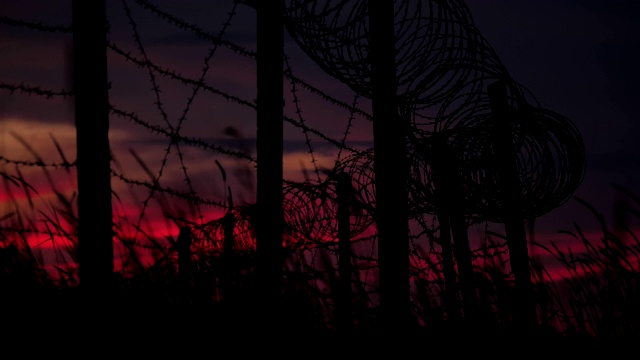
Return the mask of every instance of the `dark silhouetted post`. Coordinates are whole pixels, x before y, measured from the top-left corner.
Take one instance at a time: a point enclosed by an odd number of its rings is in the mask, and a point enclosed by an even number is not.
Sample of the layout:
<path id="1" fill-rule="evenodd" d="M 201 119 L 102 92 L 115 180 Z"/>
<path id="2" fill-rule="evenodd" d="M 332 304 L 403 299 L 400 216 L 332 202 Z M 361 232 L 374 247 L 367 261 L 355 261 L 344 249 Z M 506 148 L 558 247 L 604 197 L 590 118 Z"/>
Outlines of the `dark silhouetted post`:
<path id="1" fill-rule="evenodd" d="M 177 296 L 183 304 L 188 304 L 192 299 L 192 289 L 191 285 L 193 264 L 191 258 L 191 247 L 193 240 L 191 228 L 186 226 L 180 228 L 179 234 L 175 245 L 178 257 L 178 277 L 180 290 Z"/>
<path id="2" fill-rule="evenodd" d="M 338 221 L 338 244 L 339 248 L 338 253 L 339 286 L 337 300 L 337 329 L 340 334 L 348 336 L 351 332 L 353 324 L 352 313 L 352 271 L 351 260 L 352 254 L 351 247 L 350 224 L 350 201 L 352 194 L 352 187 L 350 175 L 346 173 L 339 173 L 337 176 L 337 181 L 336 185 L 337 189 L 338 207 L 337 213 Z"/>
<path id="3" fill-rule="evenodd" d="M 479 308 L 474 269 L 473 270 L 472 256 L 468 236 L 468 228 L 464 216 L 460 213 L 460 209 L 456 208 L 451 213 L 451 225 L 454 247 L 454 252 L 457 262 L 462 294 L 465 321 L 466 320 L 472 323 L 477 322 Z M 459 200 L 459 191 L 454 191 L 451 198 L 453 204 L 462 204 Z"/>
<path id="4" fill-rule="evenodd" d="M 376 210 L 378 235 L 379 283 L 380 309 L 383 328 L 390 333 L 397 335 L 408 327 L 410 310 L 410 283 L 408 227 L 408 161 L 406 157 L 406 125 L 398 112 L 395 56 L 394 15 L 394 0 L 371 0 L 368 2 L 370 41 L 369 54 L 371 68 L 374 151 L 374 168 L 376 188 Z"/>
<path id="5" fill-rule="evenodd" d="M 179 234 L 176 243 L 176 248 L 178 255 L 178 272 L 181 279 L 186 285 L 191 277 L 192 268 L 191 253 L 192 235 L 190 227 L 185 226 L 180 229 Z"/>
<path id="6" fill-rule="evenodd" d="M 444 300 L 445 309 L 449 320 L 455 321 L 460 319 L 460 310 L 457 297 L 458 290 L 451 235 L 451 212 L 449 204 L 452 200 L 451 198 L 450 181 L 446 168 L 449 164 L 449 157 L 447 152 L 450 151 L 445 145 L 444 140 L 440 139 L 440 135 L 435 134 L 431 136 L 434 141 L 434 146 L 432 168 L 436 194 L 436 200 L 439 208 L 438 212 L 439 234 L 441 246 L 443 266 L 444 286 Z"/>
<path id="7" fill-rule="evenodd" d="M 234 271 L 235 258 L 234 253 L 235 239 L 234 235 L 235 227 L 235 218 L 232 211 L 228 211 L 223 218 L 224 234 L 222 260 L 222 268 L 221 291 L 222 301 L 227 304 L 232 296 L 232 278 Z"/>
<path id="8" fill-rule="evenodd" d="M 97 301 L 103 299 L 112 286 L 114 265 L 111 192 L 110 154 L 109 141 L 109 116 L 106 38 L 107 29 L 105 0 L 73 0 L 72 5 L 73 39 L 73 89 L 75 96 L 75 122 L 77 134 L 78 219 L 78 254 L 80 286 Z"/>
<path id="9" fill-rule="evenodd" d="M 447 315 L 447 319 L 454 322 L 460 320 L 460 309 L 457 297 L 458 292 L 457 279 L 453 255 L 449 213 L 445 209 L 440 209 L 437 214 L 439 227 L 439 238 L 441 246 L 441 250 L 443 265 L 444 286 L 443 299 L 445 311 Z"/>
<path id="10" fill-rule="evenodd" d="M 258 287 L 261 292 L 258 306 L 263 309 L 261 314 L 266 316 L 264 325 L 269 326 L 269 322 L 276 320 L 279 313 L 282 279 L 283 204 L 283 76 L 284 43 L 283 36 L 284 2 L 280 0 L 274 1 L 258 1 L 256 6 L 257 14 L 257 205 L 256 242 L 258 260 L 257 265 Z"/>
<path id="11" fill-rule="evenodd" d="M 498 165 L 499 191 L 500 200 L 503 206 L 505 233 L 510 256 L 510 265 L 514 275 L 516 298 L 515 316 L 516 325 L 521 326 L 525 329 L 529 329 L 535 324 L 536 312 L 533 296 L 530 267 L 524 217 L 522 210 L 520 183 L 516 166 L 516 155 L 513 143 L 513 135 L 509 119 L 510 108 L 508 102 L 506 84 L 502 81 L 496 81 L 488 86 L 488 92 L 492 114 L 495 124 L 495 138 L 496 160 Z"/>
<path id="12" fill-rule="evenodd" d="M 466 320 L 473 322 L 477 320 L 478 312 L 478 299 L 476 289 L 476 285 L 468 234 L 468 227 L 464 215 L 465 204 L 461 191 L 462 185 L 461 176 L 459 172 L 459 160 L 453 149 L 446 141 L 446 139 L 439 139 L 438 145 L 439 153 L 437 157 L 438 160 L 439 170 L 444 177 L 439 181 L 445 196 L 442 205 L 446 210 L 449 217 L 449 224 L 451 227 L 451 234 L 453 238 L 453 250 L 457 265 L 463 302 L 464 316 Z"/>

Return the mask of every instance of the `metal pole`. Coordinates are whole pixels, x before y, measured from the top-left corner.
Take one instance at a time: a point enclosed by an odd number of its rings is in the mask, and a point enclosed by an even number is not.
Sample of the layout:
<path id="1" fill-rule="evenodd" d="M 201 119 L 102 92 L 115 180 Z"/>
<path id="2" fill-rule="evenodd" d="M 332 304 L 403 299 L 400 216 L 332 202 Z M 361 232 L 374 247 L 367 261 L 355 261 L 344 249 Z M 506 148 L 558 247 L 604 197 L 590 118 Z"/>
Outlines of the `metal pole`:
<path id="1" fill-rule="evenodd" d="M 533 292 L 524 218 L 522 211 L 520 184 L 516 166 L 516 154 L 512 142 L 513 136 L 508 116 L 510 112 L 508 101 L 506 84 L 502 81 L 497 81 L 489 85 L 488 92 L 493 119 L 495 123 L 495 143 L 498 168 L 500 199 L 503 205 L 505 233 L 510 256 L 510 264 L 514 277 L 515 282 L 516 308 L 514 318 L 516 325 L 522 327 L 525 331 L 536 323 L 536 309 L 533 300 Z"/>
<path id="2" fill-rule="evenodd" d="M 374 149 L 374 167 L 376 190 L 376 210 L 378 235 L 379 283 L 380 309 L 383 328 L 391 334 L 397 334 L 407 329 L 410 311 L 410 286 L 408 224 L 408 161 L 406 155 L 406 135 L 407 127 L 398 112 L 395 56 L 394 7 L 394 0 L 370 0 L 368 4 L 369 13 L 370 51 L 371 70 Z"/>
<path id="3" fill-rule="evenodd" d="M 337 300 L 337 329 L 339 334 L 347 336 L 351 333 L 353 325 L 352 312 L 352 271 L 351 260 L 352 256 L 351 245 L 350 222 L 350 201 L 352 194 L 352 188 L 351 177 L 346 173 L 338 173 L 336 182 L 338 203 L 338 209 L 337 213 L 338 221 L 338 242 L 339 249 L 338 254 L 339 286 Z"/>
<path id="4" fill-rule="evenodd" d="M 104 292 L 109 290 L 112 285 L 114 265 L 111 193 L 110 154 L 108 133 L 109 129 L 109 116 L 106 37 L 107 32 L 105 0 L 73 0 L 72 5 L 73 37 L 73 89 L 75 96 L 75 122 L 77 134 L 78 219 L 78 254 L 80 286 L 92 294 L 97 292 L 95 300 L 104 299 Z"/>
<path id="5" fill-rule="evenodd" d="M 284 1 L 258 1 L 256 6 L 257 14 L 257 202 L 256 234 L 258 287 L 260 291 L 258 298 L 261 315 L 267 316 L 263 320 L 265 326 L 276 319 L 280 305 L 282 277 L 283 204 L 283 105 L 284 13 Z"/>

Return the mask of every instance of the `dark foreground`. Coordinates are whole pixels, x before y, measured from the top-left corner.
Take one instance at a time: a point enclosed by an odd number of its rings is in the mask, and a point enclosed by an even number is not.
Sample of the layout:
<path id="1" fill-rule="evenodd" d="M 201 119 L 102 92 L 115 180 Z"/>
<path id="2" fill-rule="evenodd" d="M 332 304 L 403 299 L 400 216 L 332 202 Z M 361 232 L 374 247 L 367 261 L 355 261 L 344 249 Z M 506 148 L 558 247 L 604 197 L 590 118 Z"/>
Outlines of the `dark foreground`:
<path id="1" fill-rule="evenodd" d="M 340 335 L 320 326 L 307 314 L 297 312 L 294 307 L 283 310 L 279 316 L 266 323 L 256 310 L 246 305 L 221 307 L 189 305 L 118 302 L 91 306 L 84 302 L 67 298 L 47 299 L 41 297 L 3 303 L 1 324 L 3 348 L 7 351 L 44 351 L 49 355 L 79 355 L 83 358 L 94 358 L 98 355 L 142 356 L 149 358 L 158 356 L 183 358 L 192 354 L 209 357 L 242 358 L 257 356 L 264 358 L 323 358 L 364 357 L 401 359 L 464 356 L 502 358 L 607 358 L 635 354 L 640 344 L 638 335 L 618 336 L 612 340 L 579 338 L 542 330 L 524 332 L 488 324 L 464 325 L 438 324 L 410 329 L 380 329 L 374 324 L 354 330 L 348 335 Z"/>

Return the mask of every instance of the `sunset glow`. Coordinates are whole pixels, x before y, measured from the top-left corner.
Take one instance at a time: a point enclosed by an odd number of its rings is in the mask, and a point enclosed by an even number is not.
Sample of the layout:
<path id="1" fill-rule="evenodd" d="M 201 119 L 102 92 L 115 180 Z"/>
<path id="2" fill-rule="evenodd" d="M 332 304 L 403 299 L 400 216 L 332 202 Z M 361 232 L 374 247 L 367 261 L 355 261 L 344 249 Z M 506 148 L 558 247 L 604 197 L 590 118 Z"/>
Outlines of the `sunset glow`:
<path id="1" fill-rule="evenodd" d="M 58 307 L 100 309 L 108 300 L 138 316 L 139 309 L 206 309 L 216 327 L 276 334 L 272 324 L 310 334 L 402 336 L 415 326 L 429 336 L 464 343 L 486 327 L 486 338 L 525 339 L 606 339 L 640 331 L 635 307 L 640 270 L 640 201 L 636 115 L 638 67 L 625 61 L 634 48 L 624 27 L 640 29 L 614 6 L 590 4 L 465 0 L 446 1 L 284 0 L 282 9 L 251 1 L 101 0 L 105 7 L 72 1 L 30 0 L 3 4 L 0 28 L 0 290 L 12 295 L 0 307 L 40 308 L 53 293 Z M 81 31 L 97 39 L 80 47 Z M 108 196 L 111 200 L 111 234 L 93 229 L 109 229 Z M 104 247 L 111 238 L 113 257 Z"/>

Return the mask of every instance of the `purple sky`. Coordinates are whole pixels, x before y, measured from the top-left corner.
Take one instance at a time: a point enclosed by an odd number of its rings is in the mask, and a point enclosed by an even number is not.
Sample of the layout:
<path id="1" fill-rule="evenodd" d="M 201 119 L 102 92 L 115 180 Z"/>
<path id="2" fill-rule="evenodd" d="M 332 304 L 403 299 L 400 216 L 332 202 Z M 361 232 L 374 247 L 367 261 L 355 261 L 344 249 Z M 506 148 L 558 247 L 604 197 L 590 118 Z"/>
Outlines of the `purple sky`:
<path id="1" fill-rule="evenodd" d="M 611 214 L 614 195 L 610 183 L 617 183 L 637 192 L 640 188 L 638 125 L 635 105 L 639 102 L 640 71 L 635 64 L 640 51 L 640 41 L 633 35 L 640 33 L 638 2 L 619 0 L 466 0 L 477 25 L 514 78 L 532 91 L 542 106 L 570 118 L 582 133 L 587 152 L 587 174 L 576 194 L 590 201 L 607 216 Z M 48 135 L 50 131 L 61 142 L 70 159 L 74 158 L 72 105 L 68 100 L 48 99 L 0 90 L 0 154 L 10 159 L 31 160 L 30 156 L 15 140 L 11 133 L 15 132 L 37 146 L 47 161 L 60 161 Z M 0 23 L 0 83 L 37 85 L 45 89 L 69 89 L 67 57 L 71 34 L 53 34 L 21 29 Z M 190 32 L 182 30 L 128 1 L 147 55 L 156 64 L 192 79 L 198 78 L 211 45 Z M 248 139 L 255 134 L 255 111 L 201 89 L 184 120 L 182 134 L 233 147 L 235 142 L 223 133 L 227 126 L 235 126 Z M 166 124 L 156 105 L 149 74 L 109 51 L 109 74 L 112 82 L 111 101 L 117 108 L 137 114 L 151 124 L 162 126 Z M 169 141 L 114 115 L 111 126 L 114 154 L 124 165 L 126 176 L 138 179 L 148 179 L 128 151 L 133 148 L 156 173 Z M 248 102 L 255 100 L 255 62 L 220 46 L 212 59 L 205 81 L 210 86 Z M 212 34 L 219 33 L 233 2 L 229 0 L 171 1 L 151 1 L 160 8 Z M 52 25 L 71 25 L 70 0 L 3 0 L 0 16 Z M 350 112 L 323 101 L 306 91 L 298 88 L 305 124 L 339 141 L 347 123 Z M 216 197 L 223 190 L 214 160 L 218 160 L 231 169 L 239 163 L 227 157 L 181 145 L 185 161 L 199 193 Z M 313 85 L 347 103 L 353 101 L 353 94 L 347 87 L 326 75 L 300 52 L 289 38 L 286 47 L 294 73 Z M 302 131 L 286 124 L 286 177 L 300 177 L 302 166 L 310 170 L 312 166 Z M 121 1 L 108 0 L 108 11 L 111 27 L 110 40 L 124 50 L 141 59 Z M 571 220 L 577 220 L 586 227 L 597 226 L 584 208 L 571 201 L 537 221 L 542 231 L 549 232 L 571 227 Z M 156 74 L 162 97 L 163 109 L 174 126 L 180 119 L 192 89 Z M 255 15 L 253 9 L 240 5 L 224 38 L 251 51 L 255 50 Z M 371 139 L 370 122 L 357 115 L 348 139 L 353 146 L 366 146 Z M 172 148 L 162 183 L 177 186 L 184 183 L 176 148 Z M 334 147 L 310 136 L 318 163 L 330 166 L 337 155 Z M 298 120 L 290 93 L 291 85 L 285 83 L 287 115 Z M 367 110 L 369 103 L 361 97 L 357 104 Z"/>
<path id="2" fill-rule="evenodd" d="M 640 4 L 634 1 L 562 0 L 511 1 L 503 0 L 467 0 L 478 27 L 493 46 L 513 77 L 521 82 L 535 94 L 543 106 L 566 116 L 574 122 L 582 133 L 587 153 L 587 171 L 584 182 L 575 194 L 591 202 L 608 217 L 614 196 L 609 184 L 618 183 L 637 193 L 640 189 L 640 175 L 638 168 L 640 157 L 640 144 L 637 139 L 639 133 L 636 105 L 640 99 L 640 92 L 637 87 L 640 82 L 640 71 L 635 60 L 640 53 L 640 40 L 635 36 L 640 30 L 640 24 L 636 20 L 640 14 Z M 569 227 L 566 219 L 576 219 L 586 226 L 594 219 L 572 200 L 544 218 L 552 225 L 564 223 Z"/>

